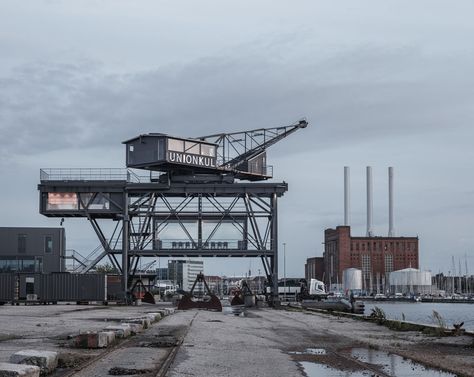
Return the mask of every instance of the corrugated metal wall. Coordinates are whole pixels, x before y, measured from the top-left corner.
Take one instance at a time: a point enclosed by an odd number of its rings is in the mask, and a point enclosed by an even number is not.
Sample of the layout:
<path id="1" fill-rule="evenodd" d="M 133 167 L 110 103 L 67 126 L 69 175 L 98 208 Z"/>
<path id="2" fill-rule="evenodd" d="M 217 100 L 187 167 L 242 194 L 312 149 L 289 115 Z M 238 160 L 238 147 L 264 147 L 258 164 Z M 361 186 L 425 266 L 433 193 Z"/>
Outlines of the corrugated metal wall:
<path id="1" fill-rule="evenodd" d="M 14 300 L 16 277 L 16 275 L 14 274 L 2 273 L 0 275 L 0 302 L 9 302 Z"/>
<path id="2" fill-rule="evenodd" d="M 39 302 L 78 301 L 107 301 L 107 275 L 103 274 L 75 274 L 65 273 L 43 274 L 24 274 L 6 273 L 0 275 L 0 302 L 9 302 L 17 300 L 25 300 L 28 294 L 32 294 L 36 295 Z M 18 287 L 15 286 L 18 281 Z"/>
<path id="3" fill-rule="evenodd" d="M 56 274 L 42 275 L 40 281 L 40 291 L 38 299 L 42 301 L 101 301 L 107 301 L 106 274 Z"/>

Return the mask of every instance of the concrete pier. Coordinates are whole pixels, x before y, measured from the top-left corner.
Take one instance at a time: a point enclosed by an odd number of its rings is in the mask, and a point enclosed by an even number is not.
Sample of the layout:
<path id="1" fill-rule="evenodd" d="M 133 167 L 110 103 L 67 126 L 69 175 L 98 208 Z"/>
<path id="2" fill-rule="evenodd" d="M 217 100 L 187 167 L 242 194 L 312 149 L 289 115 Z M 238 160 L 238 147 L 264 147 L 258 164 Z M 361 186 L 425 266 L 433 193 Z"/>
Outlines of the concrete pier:
<path id="1" fill-rule="evenodd" d="M 115 340 L 114 348 L 67 348 L 68 336 L 86 329 L 91 333 L 122 331 L 131 327 L 119 325 L 125 318 L 131 321 L 136 319 L 141 328 L 143 318 L 157 317 L 158 308 L 153 306 L 148 307 L 83 307 L 59 305 L 54 306 L 3 307 L 0 311 L 0 362 L 9 362 L 12 355 L 23 350 L 26 343 L 33 349 L 57 352 L 60 366 L 74 369 L 74 376 L 100 377 L 112 374 L 140 374 L 144 376 L 153 376 L 163 372 L 169 367 L 166 377 L 177 377 L 189 375 L 208 377 L 217 376 L 263 376 L 274 377 L 303 376 L 303 366 L 307 363 L 332 368 L 340 372 L 361 371 L 361 365 L 370 368 L 369 364 L 354 360 L 350 353 L 352 349 L 376 350 L 402 356 L 439 370 L 446 370 L 458 375 L 474 375 L 474 361 L 472 357 L 472 336 L 444 337 L 428 336 L 419 331 L 393 331 L 383 326 L 350 318 L 317 313 L 263 308 L 245 310 L 238 316 L 227 306 L 222 313 L 199 310 L 181 311 L 163 310 L 164 317 L 132 337 Z"/>

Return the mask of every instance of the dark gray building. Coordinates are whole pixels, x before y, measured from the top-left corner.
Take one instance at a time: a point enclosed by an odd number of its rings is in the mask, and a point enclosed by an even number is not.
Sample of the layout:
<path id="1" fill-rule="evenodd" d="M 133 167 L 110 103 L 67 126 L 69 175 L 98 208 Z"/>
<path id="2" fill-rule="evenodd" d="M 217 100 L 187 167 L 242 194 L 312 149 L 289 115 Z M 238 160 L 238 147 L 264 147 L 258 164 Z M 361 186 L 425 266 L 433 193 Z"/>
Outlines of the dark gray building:
<path id="1" fill-rule="evenodd" d="M 65 232 L 64 228 L 39 228 L 17 227 L 0 227 L 0 272 L 26 272 L 30 273 L 35 272 L 40 273 L 65 272 Z"/>

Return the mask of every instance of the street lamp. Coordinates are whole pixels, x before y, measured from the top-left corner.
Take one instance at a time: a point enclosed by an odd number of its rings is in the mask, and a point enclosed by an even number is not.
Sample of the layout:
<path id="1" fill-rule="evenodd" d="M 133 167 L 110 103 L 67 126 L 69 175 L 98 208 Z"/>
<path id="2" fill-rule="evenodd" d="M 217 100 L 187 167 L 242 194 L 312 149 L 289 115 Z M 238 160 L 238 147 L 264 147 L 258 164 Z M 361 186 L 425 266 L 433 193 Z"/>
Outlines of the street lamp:
<path id="1" fill-rule="evenodd" d="M 284 264 L 284 300 L 286 303 L 286 243 L 283 243 L 284 257 L 283 266 Z"/>

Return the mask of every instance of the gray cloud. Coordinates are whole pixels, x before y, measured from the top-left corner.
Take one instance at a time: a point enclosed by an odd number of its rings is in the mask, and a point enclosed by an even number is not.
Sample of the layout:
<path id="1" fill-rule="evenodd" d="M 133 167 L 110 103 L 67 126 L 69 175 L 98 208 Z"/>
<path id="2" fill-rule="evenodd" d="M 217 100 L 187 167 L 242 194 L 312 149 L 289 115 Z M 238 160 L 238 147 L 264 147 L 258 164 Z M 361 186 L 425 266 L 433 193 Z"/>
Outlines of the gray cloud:
<path id="1" fill-rule="evenodd" d="M 254 3 L 252 15 L 244 5 L 223 10 L 210 1 L 193 9 L 193 14 L 183 14 L 177 5 L 146 1 L 138 7 L 127 2 L 87 1 L 83 3 L 39 2 L 27 10 L 8 0 L 0 16 L 5 31 L 0 37 L 0 45 L 5 57 L 0 64 L 0 173 L 12 186 L 4 189 L 3 222 L 53 224 L 37 214 L 36 179 L 38 166 L 114 165 L 123 166 L 121 141 L 140 133 L 159 132 L 188 136 L 289 124 L 305 115 L 312 125 L 269 150 L 269 162 L 275 164 L 276 179 L 290 181 L 290 190 L 281 201 L 281 240 L 286 240 L 293 256 L 290 269 L 301 275 L 304 258 L 320 251 L 324 227 L 335 226 L 341 221 L 342 165 L 352 165 L 354 174 L 354 234 L 364 234 L 363 167 L 371 163 L 379 168 L 396 165 L 398 229 L 405 234 L 421 234 L 424 259 L 434 266 L 443 266 L 443 249 L 471 247 L 472 237 L 466 235 L 472 227 L 472 149 L 474 113 L 474 49 L 470 42 L 473 32 L 471 2 L 460 2 L 457 9 L 438 2 L 396 3 L 361 2 L 341 12 L 339 7 L 313 1 L 290 7 L 281 2 Z M 94 235 L 83 235 L 76 222 L 67 228 L 70 242 L 83 248 L 96 246 Z M 376 203 L 376 227 L 385 234 L 385 199 Z M 385 185 L 376 183 L 375 196 L 385 198 Z M 22 196 L 21 211 L 15 201 Z"/>
<path id="2" fill-rule="evenodd" d="M 0 78 L 2 89 L 0 96 L 0 136 L 15 141 L 1 151 L 9 155 L 39 152 L 46 143 L 50 149 L 66 149 L 72 146 L 91 146 L 115 144 L 138 133 L 160 131 L 190 136 L 214 132 L 286 124 L 304 116 L 315 123 L 309 138 L 298 142 L 298 150 L 315 147 L 320 148 L 336 145 L 348 139 L 352 140 L 383 137 L 409 132 L 413 134 L 442 130 L 446 127 L 461 127 L 472 122 L 474 115 L 466 111 L 472 100 L 473 75 L 465 75 L 474 68 L 472 57 L 459 63 L 435 57 L 428 59 L 416 48 L 401 48 L 394 51 L 362 46 L 324 58 L 304 52 L 293 62 L 272 60 L 264 56 L 209 58 L 178 66 L 167 66 L 147 71 L 122 74 L 107 74 L 102 65 L 89 62 L 70 64 L 41 64 L 24 66 L 15 70 L 12 76 Z M 295 147 L 296 142 L 288 141 L 287 148 Z"/>

